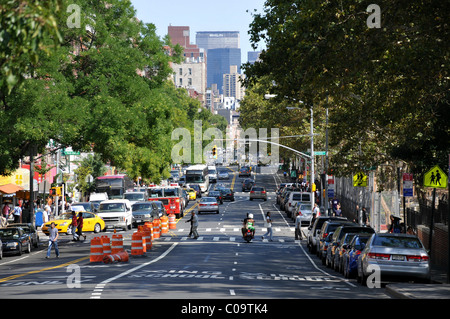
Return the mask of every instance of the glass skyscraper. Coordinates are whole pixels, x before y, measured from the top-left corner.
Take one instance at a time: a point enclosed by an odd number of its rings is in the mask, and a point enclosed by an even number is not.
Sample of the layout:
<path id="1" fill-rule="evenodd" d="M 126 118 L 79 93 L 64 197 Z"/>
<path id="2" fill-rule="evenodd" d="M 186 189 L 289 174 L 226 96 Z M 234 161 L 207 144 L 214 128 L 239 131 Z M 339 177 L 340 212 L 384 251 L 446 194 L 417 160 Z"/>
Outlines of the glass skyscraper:
<path id="1" fill-rule="evenodd" d="M 227 74 L 230 70 L 230 66 L 237 65 L 239 74 L 241 71 L 241 60 L 240 37 L 239 31 L 202 31 L 196 33 L 196 43 L 199 48 L 205 49 L 207 64 L 207 86 L 210 87 L 214 84 L 216 84 L 220 94 L 223 94 L 223 74 Z"/>

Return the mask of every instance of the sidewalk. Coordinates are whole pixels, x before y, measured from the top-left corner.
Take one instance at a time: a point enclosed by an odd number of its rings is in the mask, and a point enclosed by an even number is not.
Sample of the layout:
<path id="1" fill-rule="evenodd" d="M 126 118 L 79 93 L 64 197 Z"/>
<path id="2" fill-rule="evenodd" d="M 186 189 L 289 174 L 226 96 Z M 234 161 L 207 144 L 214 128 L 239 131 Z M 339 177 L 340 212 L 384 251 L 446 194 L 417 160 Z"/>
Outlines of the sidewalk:
<path id="1" fill-rule="evenodd" d="M 433 266 L 431 272 L 432 282 L 431 284 L 399 283 L 395 283 L 386 285 L 386 289 L 388 293 L 394 298 L 399 299 L 450 299 L 450 284 L 447 284 L 447 274 L 445 270 L 441 268 Z"/>

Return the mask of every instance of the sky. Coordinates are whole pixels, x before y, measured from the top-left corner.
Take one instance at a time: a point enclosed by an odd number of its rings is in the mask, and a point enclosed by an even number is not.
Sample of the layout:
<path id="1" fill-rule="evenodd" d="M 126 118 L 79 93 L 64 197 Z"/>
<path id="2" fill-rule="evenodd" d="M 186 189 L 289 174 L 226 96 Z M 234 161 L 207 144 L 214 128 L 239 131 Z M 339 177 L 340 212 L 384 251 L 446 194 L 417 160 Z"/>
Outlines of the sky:
<path id="1" fill-rule="evenodd" d="M 254 51 L 250 43 L 250 38 L 248 34 L 249 26 L 253 19 L 251 15 L 255 8 L 258 13 L 263 13 L 263 9 L 265 0 L 223 0 L 219 1 L 215 0 L 130 0 L 136 11 L 136 17 L 145 23 L 153 23 L 157 29 L 157 34 L 161 37 L 165 36 L 168 32 L 168 26 L 190 26 L 190 42 L 195 45 L 196 32 L 201 31 L 240 31 L 240 42 L 242 57 L 242 63 L 247 62 L 247 51 Z M 258 47 L 258 51 L 265 48 L 263 43 Z"/>

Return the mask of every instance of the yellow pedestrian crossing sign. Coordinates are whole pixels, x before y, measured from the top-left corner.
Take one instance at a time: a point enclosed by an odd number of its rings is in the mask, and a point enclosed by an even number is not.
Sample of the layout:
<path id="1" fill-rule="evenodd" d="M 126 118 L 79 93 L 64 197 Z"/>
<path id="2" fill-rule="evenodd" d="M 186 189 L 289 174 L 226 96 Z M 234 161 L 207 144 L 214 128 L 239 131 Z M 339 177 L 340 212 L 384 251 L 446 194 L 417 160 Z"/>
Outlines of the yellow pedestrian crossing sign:
<path id="1" fill-rule="evenodd" d="M 358 174 L 353 175 L 353 186 L 356 187 L 367 187 L 368 185 L 368 176 L 362 172 L 356 173 Z"/>
<path id="2" fill-rule="evenodd" d="M 439 188 L 445 188 L 447 187 L 448 179 L 447 175 L 444 172 L 440 167 L 436 165 L 431 169 L 424 175 L 424 187 Z"/>

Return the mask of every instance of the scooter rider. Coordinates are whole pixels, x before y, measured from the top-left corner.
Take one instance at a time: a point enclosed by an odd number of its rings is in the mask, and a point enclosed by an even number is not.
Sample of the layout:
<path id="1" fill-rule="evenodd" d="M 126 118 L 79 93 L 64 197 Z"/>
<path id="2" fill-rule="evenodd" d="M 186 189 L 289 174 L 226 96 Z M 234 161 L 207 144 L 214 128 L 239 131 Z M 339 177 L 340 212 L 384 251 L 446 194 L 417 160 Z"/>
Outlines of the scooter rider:
<path id="1" fill-rule="evenodd" d="M 255 227 L 254 229 L 255 222 L 253 218 L 253 214 L 249 213 L 247 213 L 247 218 L 245 218 L 243 222 L 242 234 L 244 237 L 246 233 L 248 228 L 252 233 L 252 236 L 254 236 L 255 232 Z"/>

